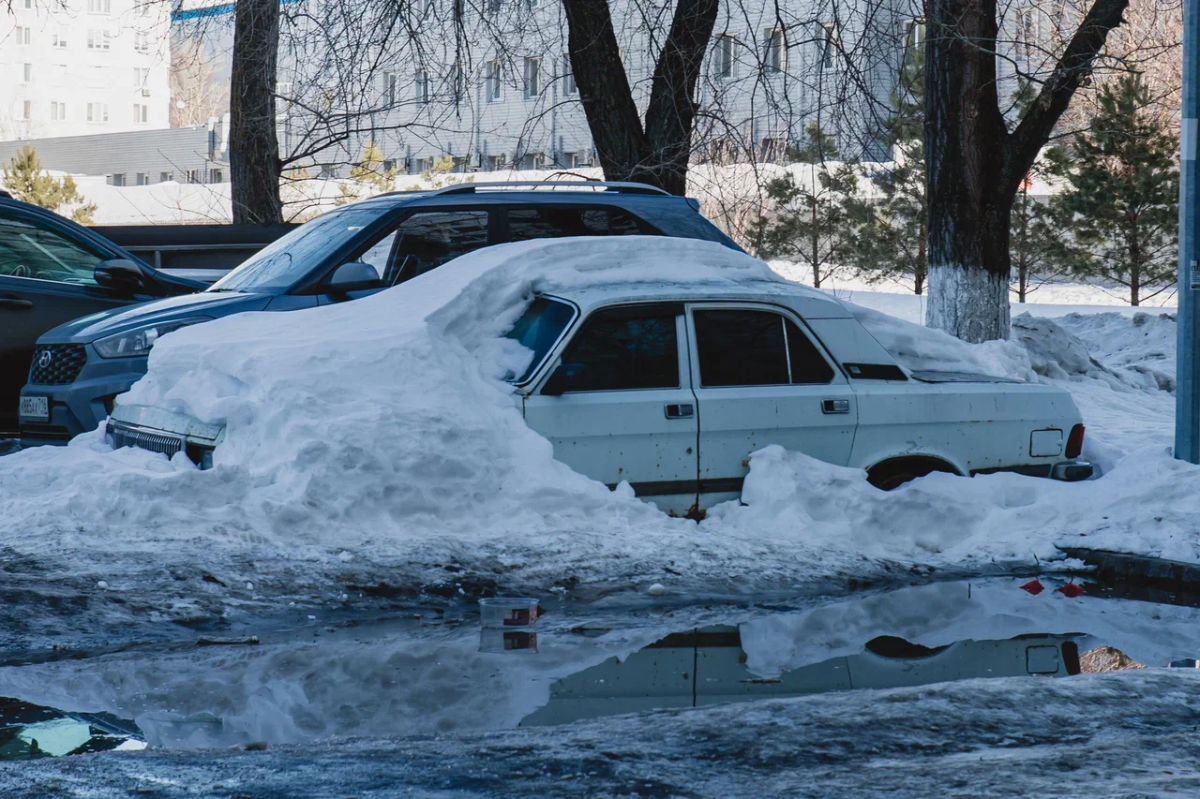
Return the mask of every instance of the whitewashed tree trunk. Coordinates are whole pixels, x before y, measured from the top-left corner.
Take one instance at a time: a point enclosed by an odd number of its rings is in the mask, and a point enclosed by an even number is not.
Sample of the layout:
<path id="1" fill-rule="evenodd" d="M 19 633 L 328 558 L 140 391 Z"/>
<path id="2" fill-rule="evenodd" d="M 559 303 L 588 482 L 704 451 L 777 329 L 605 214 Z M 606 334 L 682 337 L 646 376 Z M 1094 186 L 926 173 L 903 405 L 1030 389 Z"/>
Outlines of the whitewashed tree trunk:
<path id="1" fill-rule="evenodd" d="M 965 341 L 976 342 L 1008 338 L 1010 329 L 1009 283 L 1007 277 L 979 267 L 969 267 L 958 264 L 930 264 L 928 274 L 928 297 L 926 307 L 926 325 L 943 330 Z"/>
<path id="2" fill-rule="evenodd" d="M 997 0 L 927 0 L 925 54 L 925 139 L 928 215 L 928 277 L 927 324 L 973 343 L 1010 337 L 1009 282 L 1010 278 L 1009 229 L 1012 206 L 1017 191 L 1079 85 L 1086 80 L 1109 31 L 1119 24 L 1129 0 L 1095 0 L 1020 123 L 1010 131 L 999 106 L 996 65 L 998 22 Z"/>

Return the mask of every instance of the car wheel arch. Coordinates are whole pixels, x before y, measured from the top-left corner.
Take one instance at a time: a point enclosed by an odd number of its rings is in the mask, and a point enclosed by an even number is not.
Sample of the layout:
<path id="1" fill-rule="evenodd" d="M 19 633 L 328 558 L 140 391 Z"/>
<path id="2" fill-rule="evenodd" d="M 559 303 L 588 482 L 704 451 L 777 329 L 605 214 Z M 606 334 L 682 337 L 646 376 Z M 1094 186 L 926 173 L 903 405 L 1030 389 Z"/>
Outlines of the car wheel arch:
<path id="1" fill-rule="evenodd" d="M 907 454 L 887 457 L 866 469 L 868 481 L 874 486 L 883 490 L 891 490 L 912 480 L 936 472 L 941 472 L 961 476 L 965 473 L 945 458 L 930 454 Z"/>

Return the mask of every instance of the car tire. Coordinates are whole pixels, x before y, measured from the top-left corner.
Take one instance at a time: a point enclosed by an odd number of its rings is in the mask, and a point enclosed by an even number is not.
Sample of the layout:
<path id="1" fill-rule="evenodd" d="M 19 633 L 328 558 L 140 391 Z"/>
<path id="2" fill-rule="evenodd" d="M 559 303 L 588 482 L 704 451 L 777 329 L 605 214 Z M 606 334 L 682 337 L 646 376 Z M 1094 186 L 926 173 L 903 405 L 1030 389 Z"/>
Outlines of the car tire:
<path id="1" fill-rule="evenodd" d="M 947 464 L 933 459 L 921 459 L 879 464 L 868 472 L 868 482 L 875 487 L 885 491 L 892 491 L 917 478 L 936 472 L 955 473 L 954 469 Z"/>

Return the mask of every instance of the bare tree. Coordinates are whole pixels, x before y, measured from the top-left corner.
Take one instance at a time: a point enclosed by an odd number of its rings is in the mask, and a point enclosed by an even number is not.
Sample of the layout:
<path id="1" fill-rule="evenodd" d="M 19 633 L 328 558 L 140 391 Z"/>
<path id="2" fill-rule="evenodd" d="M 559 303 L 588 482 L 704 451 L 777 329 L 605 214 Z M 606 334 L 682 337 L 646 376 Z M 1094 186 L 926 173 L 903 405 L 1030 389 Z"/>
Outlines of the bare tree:
<path id="1" fill-rule="evenodd" d="M 222 116 L 230 107 L 229 79 L 219 74 L 214 64 L 215 55 L 209 52 L 203 38 L 179 39 L 173 43 L 171 58 L 170 91 L 171 96 L 170 123 L 172 127 L 205 125 L 212 118 Z"/>
<path id="2" fill-rule="evenodd" d="M 282 206 L 279 189 L 279 179 L 282 168 L 276 126 L 275 99 L 279 42 L 280 6 L 278 0 L 242 0 L 235 6 L 235 28 L 230 95 L 230 161 L 233 222 L 237 224 L 276 224 L 282 222 Z"/>
<path id="3" fill-rule="evenodd" d="M 1011 132 L 1001 107 L 997 77 L 998 18 L 996 0 L 931 0 L 927 3 L 926 78 L 926 149 L 929 219 L 929 297 L 925 322 L 971 342 L 1009 337 L 1010 217 L 1015 194 L 1078 88 L 1089 77 L 1109 31 L 1119 24 L 1129 0 L 1095 0 L 1049 74 L 1039 80 L 1040 88 L 1024 116 Z"/>
<path id="4" fill-rule="evenodd" d="M 569 28 L 568 44 L 571 62 L 600 162 L 606 177 L 612 180 L 632 180 L 654 185 L 676 195 L 685 193 L 696 108 L 694 93 L 717 16 L 719 0 L 681 0 L 676 7 L 672 24 L 657 58 L 644 127 L 631 91 L 613 26 L 608 0 L 563 0 Z"/>

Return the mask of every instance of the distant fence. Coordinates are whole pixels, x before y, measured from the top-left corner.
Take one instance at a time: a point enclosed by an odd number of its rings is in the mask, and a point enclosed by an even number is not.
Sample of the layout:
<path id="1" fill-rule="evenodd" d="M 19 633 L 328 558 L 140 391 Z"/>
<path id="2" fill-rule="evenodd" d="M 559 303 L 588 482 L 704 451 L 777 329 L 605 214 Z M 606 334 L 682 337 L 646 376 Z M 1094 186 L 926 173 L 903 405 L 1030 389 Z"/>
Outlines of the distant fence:
<path id="1" fill-rule="evenodd" d="M 172 270 L 229 270 L 295 228 L 294 223 L 265 226 L 251 225 L 164 225 L 96 226 L 91 229 L 157 268 Z"/>

